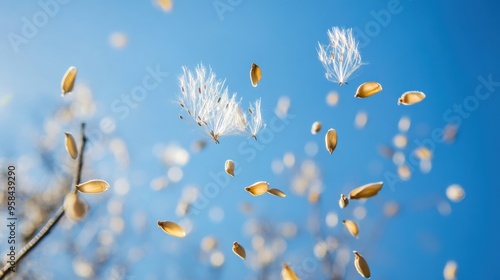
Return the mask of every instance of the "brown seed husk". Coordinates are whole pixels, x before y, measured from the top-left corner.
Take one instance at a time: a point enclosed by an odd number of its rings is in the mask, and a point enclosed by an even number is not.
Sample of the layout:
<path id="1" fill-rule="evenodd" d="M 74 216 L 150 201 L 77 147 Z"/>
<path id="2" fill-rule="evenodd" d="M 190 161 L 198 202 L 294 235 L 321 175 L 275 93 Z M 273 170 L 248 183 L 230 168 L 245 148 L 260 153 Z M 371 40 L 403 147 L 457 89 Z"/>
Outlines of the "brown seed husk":
<path id="1" fill-rule="evenodd" d="M 184 238 L 186 236 L 186 232 L 185 231 L 182 227 L 175 223 L 170 221 L 158 221 L 157 224 L 163 231 L 172 236 L 180 238 Z"/>
<path id="2" fill-rule="evenodd" d="M 244 247 L 241 246 L 238 242 L 234 242 L 233 245 L 232 249 L 235 254 L 244 260 L 245 260 L 246 256 L 246 253 Z"/>
<path id="3" fill-rule="evenodd" d="M 350 220 L 343 220 L 343 223 L 351 235 L 357 238 L 359 233 L 359 229 L 357 225 L 354 221 Z"/>
<path id="4" fill-rule="evenodd" d="M 345 208 L 349 203 L 349 199 L 348 201 L 347 197 L 343 194 L 340 195 L 339 204 L 340 208 Z"/>
<path id="5" fill-rule="evenodd" d="M 234 177 L 234 171 L 235 165 L 233 161 L 231 160 L 226 160 L 225 165 L 225 172 L 230 175 Z"/>
<path id="6" fill-rule="evenodd" d="M 400 104 L 407 105 L 411 105 L 417 103 L 421 101 L 426 97 L 424 93 L 419 91 L 407 91 L 400 97 L 398 101 L 398 105 Z"/>
<path id="7" fill-rule="evenodd" d="M 262 77 L 262 73 L 260 68 L 257 64 L 253 63 L 252 63 L 250 72 L 250 76 L 251 82 L 253 87 L 257 87 L 257 86 L 260 81 Z"/>
<path id="8" fill-rule="evenodd" d="M 377 182 L 373 183 L 370 183 L 359 187 L 351 191 L 349 195 L 349 199 L 359 199 L 372 197 L 376 195 L 382 188 L 383 184 L 383 182 Z"/>
<path id="9" fill-rule="evenodd" d="M 76 159 L 78 156 L 78 151 L 76 143 L 74 137 L 69 133 L 65 132 L 65 146 L 67 151 L 71 157 L 72 159 Z"/>
<path id="10" fill-rule="evenodd" d="M 365 82 L 358 87 L 356 92 L 354 96 L 356 98 L 365 98 L 376 94 L 381 91 L 382 91 L 382 87 L 379 83 L 375 82 Z"/>
<path id="11" fill-rule="evenodd" d="M 72 91 L 74 86 L 74 83 L 76 78 L 77 72 L 77 68 L 73 66 L 72 66 L 68 68 L 68 69 L 65 73 L 62 79 L 61 84 L 62 96 Z"/>
<path id="12" fill-rule="evenodd" d="M 269 184 L 267 182 L 263 181 L 259 181 L 245 188 L 245 190 L 254 196 L 258 196 L 263 194 L 267 192 L 269 188 Z"/>
<path id="13" fill-rule="evenodd" d="M 322 126 L 320 122 L 314 122 L 312 125 L 311 129 L 311 133 L 314 135 L 318 133 L 321 130 Z"/>
<path id="14" fill-rule="evenodd" d="M 95 194 L 104 192 L 105 191 L 109 188 L 109 184 L 106 181 L 102 180 L 90 180 L 88 181 L 80 184 L 76 186 L 77 190 L 83 193 L 91 194 Z"/>
<path id="15" fill-rule="evenodd" d="M 267 192 L 275 196 L 281 197 L 282 198 L 286 197 L 286 194 L 280 190 L 275 188 L 271 188 L 273 189 L 269 189 Z"/>
<path id="16" fill-rule="evenodd" d="M 335 129 L 329 129 L 325 136 L 325 140 L 326 148 L 331 155 L 335 149 L 337 145 L 337 134 Z"/>
<path id="17" fill-rule="evenodd" d="M 281 273 L 281 279 L 284 280 L 300 280 L 300 279 L 295 273 L 287 264 L 283 264 L 282 270 Z"/>
<path id="18" fill-rule="evenodd" d="M 76 194 L 72 192 L 68 194 L 67 194 L 64 201 L 64 206 L 65 214 L 70 220 L 77 221 L 81 220 L 85 215 L 87 211 L 88 208 L 84 201 L 83 201 L 79 199 L 77 194 Z"/>
<path id="19" fill-rule="evenodd" d="M 366 261 L 358 252 L 354 251 L 353 252 L 355 256 L 354 263 L 356 269 L 360 275 L 366 278 L 370 278 L 371 276 L 370 270 L 368 265 Z"/>

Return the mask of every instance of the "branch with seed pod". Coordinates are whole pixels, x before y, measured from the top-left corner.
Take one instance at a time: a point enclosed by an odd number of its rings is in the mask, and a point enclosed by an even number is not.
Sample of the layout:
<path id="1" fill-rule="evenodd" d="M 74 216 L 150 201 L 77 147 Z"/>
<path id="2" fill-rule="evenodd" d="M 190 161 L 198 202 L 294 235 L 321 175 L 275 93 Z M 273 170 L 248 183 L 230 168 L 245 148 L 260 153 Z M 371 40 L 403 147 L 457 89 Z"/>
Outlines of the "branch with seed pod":
<path id="1" fill-rule="evenodd" d="M 77 154 L 78 161 L 73 184 L 74 188 L 67 195 L 63 203 L 41 229 L 17 254 L 16 266 L 23 260 L 25 256 L 33 250 L 50 232 L 57 224 L 66 212 L 73 213 L 69 215 L 77 215 L 74 217 L 82 217 L 86 210 L 82 201 L 78 200 L 76 195 L 78 191 L 82 192 L 95 193 L 105 191 L 109 185 L 105 181 L 97 180 L 92 180 L 85 183 L 81 184 L 81 176 L 83 164 L 83 156 L 86 145 L 87 139 L 84 132 L 85 128 L 85 123 L 81 123 L 81 144 L 79 153 L 74 150 L 75 143 L 73 137 L 69 137 L 66 133 L 66 147 L 72 159 Z M 12 265 L 8 263 L 0 270 L 0 279 L 3 279 L 9 275 L 12 271 Z M 72 207 L 69 210 L 68 206 L 70 203 Z"/>

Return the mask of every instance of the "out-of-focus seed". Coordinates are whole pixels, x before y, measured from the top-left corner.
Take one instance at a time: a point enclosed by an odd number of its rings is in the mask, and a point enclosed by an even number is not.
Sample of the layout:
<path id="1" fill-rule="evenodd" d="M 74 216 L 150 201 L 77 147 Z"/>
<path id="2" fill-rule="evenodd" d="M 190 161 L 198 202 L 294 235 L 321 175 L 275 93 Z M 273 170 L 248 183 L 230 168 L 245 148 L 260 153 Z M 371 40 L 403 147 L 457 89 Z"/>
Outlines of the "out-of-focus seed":
<path id="1" fill-rule="evenodd" d="M 286 194 L 280 190 L 275 188 L 271 188 L 273 189 L 269 189 L 268 192 L 269 193 L 275 196 L 281 197 L 282 198 L 286 197 Z"/>
<path id="2" fill-rule="evenodd" d="M 354 221 L 350 220 L 343 220 L 343 223 L 344 225 L 351 235 L 357 238 L 359 233 L 359 229 L 357 225 Z"/>
<path id="3" fill-rule="evenodd" d="M 284 280 L 300 280 L 300 279 L 292 269 L 287 264 L 283 264 L 283 266 L 281 272 L 281 279 Z"/>

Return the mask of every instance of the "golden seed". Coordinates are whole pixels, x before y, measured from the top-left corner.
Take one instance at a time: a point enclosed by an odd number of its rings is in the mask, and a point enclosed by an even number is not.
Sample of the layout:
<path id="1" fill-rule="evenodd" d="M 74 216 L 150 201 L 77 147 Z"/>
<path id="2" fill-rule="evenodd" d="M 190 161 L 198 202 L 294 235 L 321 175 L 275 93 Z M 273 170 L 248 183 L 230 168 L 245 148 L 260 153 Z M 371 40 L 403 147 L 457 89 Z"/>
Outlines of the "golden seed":
<path id="1" fill-rule="evenodd" d="M 69 133 L 66 133 L 65 131 L 65 146 L 67 151 L 71 157 L 72 159 L 76 159 L 78 156 L 78 151 L 74 137 Z"/>
<path id="2" fill-rule="evenodd" d="M 355 256 L 354 264 L 356 268 L 356 269 L 360 275 L 366 278 L 370 278 L 371 276 L 370 270 L 368 265 L 366 261 L 358 252 L 354 251 L 353 252 Z"/>
<path id="3" fill-rule="evenodd" d="M 376 183 L 372 183 L 366 184 L 355 189 L 351 191 L 349 195 L 349 199 L 359 199 L 372 197 L 376 195 L 382 188 L 383 184 L 383 182 L 374 182 Z"/>
<path id="4" fill-rule="evenodd" d="M 280 190 L 275 188 L 272 188 L 267 191 L 268 193 L 273 195 L 276 196 L 283 198 L 286 197 L 286 194 Z"/>
<path id="5" fill-rule="evenodd" d="M 63 77 L 61 82 L 62 96 L 72 91 L 74 86 L 74 83 L 76 78 L 77 72 L 77 68 L 73 66 L 72 66 L 68 68 Z"/>
<path id="6" fill-rule="evenodd" d="M 267 182 L 263 181 L 259 181 L 245 188 L 245 190 L 254 196 L 258 196 L 263 194 L 267 192 L 268 190 L 269 185 Z"/>
<path id="7" fill-rule="evenodd" d="M 321 130 L 322 126 L 320 122 L 314 122 L 312 125 L 311 129 L 311 133 L 314 135 L 318 133 Z"/>
<path id="8" fill-rule="evenodd" d="M 405 164 L 401 164 L 403 165 L 398 166 L 398 173 L 399 177 L 403 180 L 409 180 L 411 176 L 411 171 L 407 165 Z"/>
<path id="9" fill-rule="evenodd" d="M 184 229 L 177 224 L 173 222 L 169 221 L 158 221 L 157 224 L 163 231 L 170 235 L 175 237 L 182 238 L 186 236 L 186 233 Z"/>
<path id="10" fill-rule="evenodd" d="M 155 0 L 155 5 L 159 8 L 164 12 L 170 12 L 172 10 L 173 6 L 173 1 L 171 0 Z"/>
<path id="11" fill-rule="evenodd" d="M 345 208 L 349 203 L 349 199 L 348 201 L 347 197 L 343 194 L 340 195 L 339 204 L 340 208 Z"/>
<path id="12" fill-rule="evenodd" d="M 254 63 L 252 63 L 250 72 L 250 76 L 251 82 L 253 87 L 257 87 L 257 86 L 260 81 L 262 77 L 262 73 L 260 67 Z"/>
<path id="13" fill-rule="evenodd" d="M 401 134 L 398 134 L 394 136 L 393 141 L 394 146 L 401 149 L 406 147 L 408 141 L 406 136 Z"/>
<path id="14" fill-rule="evenodd" d="M 332 154 L 336 147 L 337 143 L 337 134 L 335 129 L 329 129 L 325 136 L 325 140 L 326 148 L 330 154 Z"/>
<path id="15" fill-rule="evenodd" d="M 319 201 L 321 194 L 319 191 L 315 190 L 311 190 L 309 193 L 308 197 L 308 201 L 312 204 L 316 204 Z"/>
<path id="16" fill-rule="evenodd" d="M 426 97 L 424 93 L 419 91 L 407 91 L 400 97 L 398 101 L 398 105 L 400 104 L 407 105 L 411 105 L 417 103 L 421 101 Z"/>
<path id="17" fill-rule="evenodd" d="M 284 280 L 300 280 L 300 279 L 295 273 L 287 264 L 283 264 L 283 266 L 281 272 L 281 279 Z"/>
<path id="18" fill-rule="evenodd" d="M 210 236 L 206 236 L 201 240 L 201 244 L 200 245 L 202 250 L 206 252 L 209 252 L 217 247 L 217 241 L 214 237 Z"/>
<path id="19" fill-rule="evenodd" d="M 226 160 L 225 165 L 225 172 L 230 175 L 234 177 L 234 171 L 235 165 L 233 161 L 231 160 Z"/>
<path id="20" fill-rule="evenodd" d="M 432 157 L 432 152 L 428 149 L 425 147 L 420 147 L 416 149 L 415 152 L 414 152 L 417 158 L 424 161 L 426 160 L 430 160 Z"/>
<path id="21" fill-rule="evenodd" d="M 354 221 L 350 220 L 343 220 L 343 223 L 344 225 L 351 235 L 357 238 L 359 233 L 359 229 L 357 225 Z"/>
<path id="22" fill-rule="evenodd" d="M 465 192 L 461 186 L 457 184 L 453 184 L 449 186 L 448 186 L 446 190 L 446 194 L 448 198 L 449 199 L 454 202 L 460 202 L 465 196 Z"/>
<path id="23" fill-rule="evenodd" d="M 76 189 L 82 193 L 93 194 L 101 193 L 105 191 L 109 188 L 109 184 L 105 181 L 101 180 L 90 180 L 88 181 L 83 183 L 76 186 Z"/>
<path id="24" fill-rule="evenodd" d="M 365 98 L 376 94 L 382 91 L 382 87 L 379 83 L 375 82 L 365 82 L 358 87 L 356 92 L 354 96 L 356 98 Z"/>
<path id="25" fill-rule="evenodd" d="M 70 219 L 74 221 L 76 221 L 80 220 L 84 217 L 86 213 L 88 208 L 86 204 L 81 200 L 78 198 L 77 194 L 76 194 L 72 192 L 68 194 L 67 194 L 64 201 L 64 205 L 65 215 Z"/>
<path id="26" fill-rule="evenodd" d="M 232 251 L 238 256 L 244 260 L 245 260 L 246 256 L 246 253 L 244 247 L 241 246 L 238 242 L 234 242 L 233 244 Z"/>
<path id="27" fill-rule="evenodd" d="M 456 262 L 454 261 L 447 261 L 443 271 L 443 275 L 445 280 L 455 280 L 457 275 L 458 266 Z"/>

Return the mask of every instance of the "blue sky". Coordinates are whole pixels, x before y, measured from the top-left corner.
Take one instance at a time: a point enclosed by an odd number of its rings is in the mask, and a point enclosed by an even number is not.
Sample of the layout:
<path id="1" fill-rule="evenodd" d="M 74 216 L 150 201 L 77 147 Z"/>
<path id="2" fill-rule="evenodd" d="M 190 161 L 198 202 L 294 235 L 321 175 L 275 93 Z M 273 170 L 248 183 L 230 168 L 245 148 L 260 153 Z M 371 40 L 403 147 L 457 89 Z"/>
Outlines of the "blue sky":
<path id="1" fill-rule="evenodd" d="M 131 160 L 127 169 L 119 168 L 109 155 L 88 161 L 95 175 L 112 182 L 122 177 L 129 181 L 130 191 L 121 195 L 111 191 L 101 200 L 90 199 L 93 211 L 106 210 L 105 202 L 115 199 L 124 203 L 123 217 L 126 229 L 119 237 L 120 246 L 113 247 L 114 261 L 118 262 L 134 247 L 143 248 L 145 256 L 131 264 L 127 276 L 136 279 L 209 279 L 210 266 L 196 261 L 200 239 L 207 235 L 217 236 L 226 262 L 216 275 L 221 279 L 255 279 L 259 273 L 231 253 L 231 243 L 236 240 L 252 252 L 251 237 L 243 231 L 245 221 L 253 219 L 264 220 L 277 227 L 284 222 L 295 222 L 300 229 L 297 237 L 287 240 L 287 248 L 269 268 L 274 277 L 284 261 L 298 268 L 303 260 L 314 257 L 313 247 L 318 240 L 307 231 L 307 220 L 318 210 L 325 235 L 338 237 L 347 248 L 361 252 L 370 264 L 373 279 L 440 279 L 445 262 L 451 258 L 459 264 L 459 279 L 499 279 L 500 274 L 495 268 L 495 253 L 500 249 L 495 234 L 499 226 L 495 199 L 498 195 L 498 126 L 496 122 L 500 86 L 498 20 L 494 14 L 499 8 L 497 2 L 391 0 L 363 2 L 355 1 L 288 1 L 175 1 L 172 12 L 164 13 L 149 2 L 97 1 L 71 1 L 60 5 L 46 23 L 36 25 L 33 33 L 22 33 L 27 21 L 33 23 L 47 1 L 31 2 L 5 1 L 0 4 L 0 96 L 9 102 L 0 107 L 0 156 L 14 160 L 23 155 L 36 155 L 38 141 L 46 123 L 60 107 L 71 102 L 61 98 L 59 86 L 63 72 L 72 64 L 79 69 L 77 83 L 90 87 L 96 107 L 95 115 L 62 126 L 78 135 L 78 122 L 85 121 L 89 130 L 99 131 L 99 122 L 106 117 L 115 121 L 117 129 L 103 137 L 102 144 L 113 138 L 123 139 Z M 204 138 L 195 125 L 179 120 L 180 107 L 174 102 L 179 91 L 177 80 L 184 65 L 192 70 L 200 62 L 212 68 L 219 78 L 225 79 L 230 92 L 237 92 L 244 105 L 261 97 L 263 118 L 269 124 L 261 141 L 239 137 L 222 138 L 219 146 L 208 141 L 207 148 L 199 153 L 191 153 L 189 161 L 182 169 L 183 179 L 160 191 L 151 190 L 152 179 L 166 175 L 168 168 L 159 159 L 155 147 L 174 143 L 189 151 L 192 142 Z M 182 241 L 166 235 L 155 225 L 157 220 L 178 220 L 174 210 L 183 190 L 190 184 L 202 190 L 217 177 L 228 179 L 222 172 L 224 161 L 229 158 L 236 161 L 241 170 L 198 215 L 192 215 L 193 231 Z M 324 70 L 317 57 L 317 43 L 327 44 L 327 30 L 334 26 L 354 28 L 364 65 L 341 87 L 324 79 Z M 411 118 L 407 147 L 401 151 L 407 156 L 422 143 L 432 143 L 433 156 L 431 173 L 423 174 L 416 166 L 409 181 L 398 181 L 390 187 L 384 174 L 397 171 L 394 164 L 377 153 L 379 145 L 391 145 L 402 115 Z M 319 205 L 315 207 L 291 191 L 291 181 L 305 160 L 312 160 L 319 168 L 323 191 Z M 384 180 L 386 184 L 378 196 L 363 203 L 354 201 L 344 210 L 338 209 L 337 196 L 361 184 Z M 336 212 L 340 220 L 352 218 L 355 206 L 366 206 L 367 216 L 359 222 L 363 235 L 357 240 L 350 239 L 340 224 L 328 229 L 324 223 L 326 212 Z M 287 198 L 251 197 L 242 188 L 262 179 L 290 194 Z M 164 74 L 142 100 L 129 107 L 124 101 L 152 70 L 157 69 Z M 431 134 L 451 122 L 460 122 L 458 138 L 453 144 L 435 143 Z M 282 129 L 272 130 L 269 122 L 281 122 L 273 112 L 281 95 L 291 99 L 289 116 Z M 353 99 L 357 86 L 366 81 L 376 81 L 383 85 L 383 92 L 366 99 Z M 415 106 L 397 106 L 397 98 L 407 90 L 422 90 L 428 97 Z M 295 166 L 278 175 L 272 172 L 271 163 L 289 152 L 295 155 Z M 324 148 L 324 134 L 331 126 L 340 134 L 337 150 L 330 156 Z M 454 183 L 462 185 L 466 193 L 465 199 L 457 204 L 446 199 L 445 188 Z M 248 75 L 250 65 L 255 62 L 262 68 L 263 78 L 258 87 L 252 88 Z M 108 38 L 114 31 L 126 34 L 129 43 L 122 49 L 111 48 Z M 383 204 L 395 200 L 401 207 L 400 214 L 389 220 L 383 218 Z M 131 225 L 137 212 L 147 216 L 146 232 L 136 233 Z M 361 130 L 354 128 L 354 117 L 359 110 L 368 113 L 368 124 Z M 207 215 L 214 206 L 224 211 L 224 219 L 218 223 L 210 220 Z M 340 99 L 336 107 L 327 106 L 325 99 L 329 91 L 337 91 Z M 445 217 L 436 210 L 439 201 L 448 201 L 453 211 Z M 52 273 L 55 280 L 73 276 L 73 270 L 69 267 Z M 310 142 L 318 144 L 318 154 L 311 157 L 304 152 L 304 145 Z M 303 279 L 326 279 L 319 265 Z M 358 279 L 351 257 L 345 275 L 346 279 Z M 310 126 L 315 121 L 321 121 L 324 129 L 317 135 L 311 135 Z M 247 215 L 238 210 L 242 202 L 252 203 L 254 213 Z M 84 223 L 102 223 L 95 211 Z M 54 153 L 65 156 L 61 136 Z M 215 3 L 226 3 L 230 8 L 223 12 L 217 10 Z M 12 43 L 12 33 L 22 37 L 22 43 Z M 127 107 L 129 112 L 118 111 L 113 105 Z M 40 249 L 31 258 L 43 256 L 45 251 Z M 52 234 L 62 236 L 63 229 Z M 53 262 L 48 267 L 57 270 Z"/>

